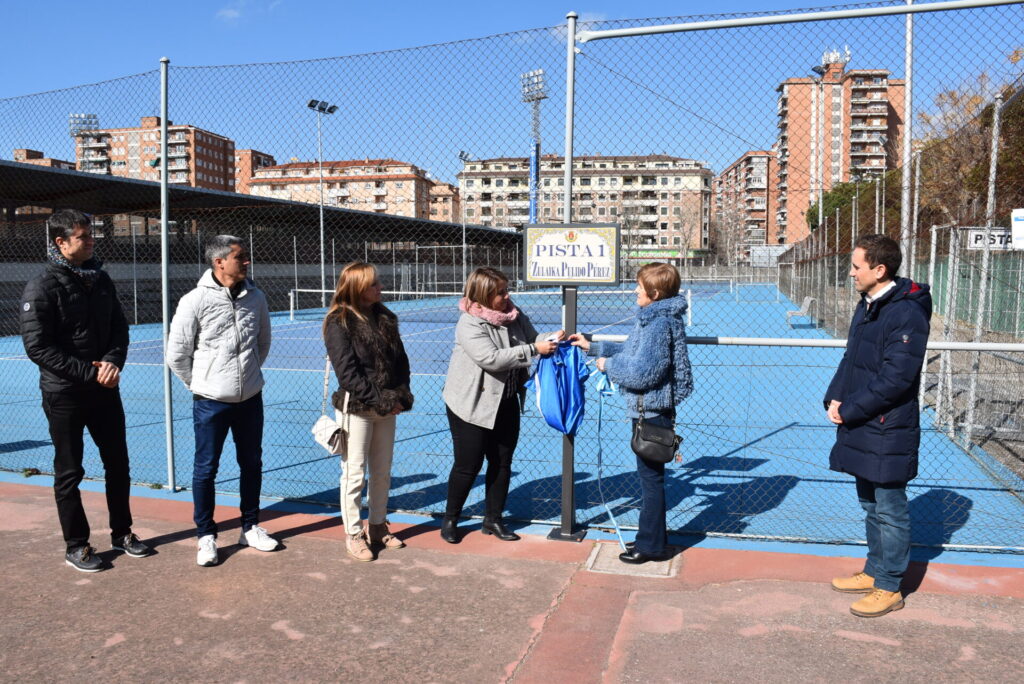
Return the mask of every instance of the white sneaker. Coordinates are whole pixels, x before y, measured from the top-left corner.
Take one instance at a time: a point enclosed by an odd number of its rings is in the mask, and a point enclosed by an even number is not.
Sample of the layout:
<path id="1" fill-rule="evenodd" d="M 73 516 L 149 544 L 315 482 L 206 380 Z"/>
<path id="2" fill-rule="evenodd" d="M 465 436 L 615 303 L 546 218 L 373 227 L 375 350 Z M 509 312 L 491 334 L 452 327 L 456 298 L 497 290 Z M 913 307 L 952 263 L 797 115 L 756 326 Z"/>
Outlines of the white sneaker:
<path id="1" fill-rule="evenodd" d="M 279 542 L 268 535 L 267 531 L 263 527 L 255 526 L 240 535 L 239 544 L 243 546 L 248 546 L 261 551 L 271 551 L 276 550 L 279 546 Z"/>
<path id="2" fill-rule="evenodd" d="M 197 565 L 205 567 L 215 566 L 218 562 L 218 555 L 215 535 L 204 535 L 198 539 Z"/>

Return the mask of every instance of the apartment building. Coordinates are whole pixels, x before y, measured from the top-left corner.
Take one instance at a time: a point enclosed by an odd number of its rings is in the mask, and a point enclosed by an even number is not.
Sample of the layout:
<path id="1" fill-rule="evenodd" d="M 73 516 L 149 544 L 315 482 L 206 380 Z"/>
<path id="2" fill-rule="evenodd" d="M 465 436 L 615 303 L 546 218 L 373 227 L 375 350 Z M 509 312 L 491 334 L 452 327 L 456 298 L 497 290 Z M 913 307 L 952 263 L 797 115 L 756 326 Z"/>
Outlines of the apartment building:
<path id="1" fill-rule="evenodd" d="M 75 170 L 76 167 L 74 162 L 45 157 L 43 152 L 25 148 L 13 149 L 13 161 L 40 166 L 70 170 Z"/>
<path id="2" fill-rule="evenodd" d="M 79 171 L 156 181 L 160 180 L 160 117 L 141 117 L 140 127 L 84 130 L 76 135 L 76 160 Z M 235 191 L 234 141 L 224 136 L 189 125 L 175 125 L 168 123 L 168 159 L 166 164 L 169 182 L 189 185 L 194 187 L 228 191 Z"/>
<path id="3" fill-rule="evenodd" d="M 807 211 L 817 202 L 818 195 L 843 182 L 870 180 L 900 165 L 901 137 L 904 125 L 905 82 L 901 79 L 891 79 L 889 71 L 882 69 L 845 69 L 851 57 L 848 48 L 843 56 L 837 51 L 824 52 L 821 65 L 813 68 L 814 76 L 789 78 L 777 87 L 778 138 L 775 147 L 778 165 L 777 180 L 774 184 L 775 232 L 774 238 L 779 243 L 800 241 L 809 234 Z"/>
<path id="4" fill-rule="evenodd" d="M 43 152 L 25 148 L 13 149 L 12 159 L 17 162 L 39 166 L 70 170 L 76 170 L 73 162 L 46 157 Z M 53 210 L 43 207 L 23 206 L 16 208 L 12 207 L 8 208 L 9 215 L 6 220 L 12 224 L 15 216 L 36 216 L 49 215 Z"/>
<path id="5" fill-rule="evenodd" d="M 714 203 L 712 224 L 719 253 L 727 256 L 731 263 L 749 262 L 750 246 L 769 244 L 770 219 L 772 207 L 770 182 L 775 153 L 768 150 L 752 150 L 746 152 L 723 171 L 714 180 Z M 773 235 L 770 243 L 775 244 L 777 239 Z"/>
<path id="6" fill-rule="evenodd" d="M 431 217 L 431 189 L 435 184 L 426 171 L 406 162 L 389 159 L 366 159 L 358 160 L 323 161 L 323 197 L 325 205 L 363 211 L 426 219 Z M 320 200 L 320 166 L 318 161 L 303 161 L 265 167 L 256 170 L 249 184 L 249 192 L 254 195 L 317 204 Z"/>
<path id="7" fill-rule="evenodd" d="M 234 154 L 234 176 L 235 180 L 234 191 L 238 193 L 249 194 L 251 181 L 258 170 L 276 165 L 276 160 L 272 155 L 252 149 L 237 149 Z"/>
<path id="8" fill-rule="evenodd" d="M 458 222 L 462 221 L 460 197 L 458 188 L 450 183 L 436 182 L 430 187 L 430 219 L 439 221 Z"/>
<path id="9" fill-rule="evenodd" d="M 579 156 L 573 160 L 572 217 L 575 222 L 613 222 L 621 224 L 623 245 L 633 249 L 643 246 L 645 258 L 681 259 L 709 247 L 710 204 L 712 172 L 700 161 L 667 155 L 621 156 Z M 519 228 L 528 222 L 529 200 L 529 162 L 527 158 L 494 158 L 464 161 L 458 180 L 460 197 L 467 222 L 500 227 Z M 541 158 L 537 205 L 539 222 L 548 223 L 562 221 L 565 192 L 563 156 L 546 155 Z"/>

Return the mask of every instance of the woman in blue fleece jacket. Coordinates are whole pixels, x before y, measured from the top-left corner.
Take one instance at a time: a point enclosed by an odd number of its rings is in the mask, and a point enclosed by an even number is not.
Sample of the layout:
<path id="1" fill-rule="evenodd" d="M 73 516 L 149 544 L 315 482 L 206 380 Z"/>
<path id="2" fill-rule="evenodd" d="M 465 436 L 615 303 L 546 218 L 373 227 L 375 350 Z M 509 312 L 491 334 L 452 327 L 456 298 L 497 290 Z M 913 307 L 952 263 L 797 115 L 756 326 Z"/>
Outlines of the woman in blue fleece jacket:
<path id="1" fill-rule="evenodd" d="M 641 398 L 645 421 L 664 426 L 674 426 L 675 407 L 692 393 L 693 382 L 687 347 L 684 318 L 687 309 L 686 298 L 679 296 L 680 277 L 676 267 L 656 262 L 645 265 L 638 271 L 636 292 L 638 309 L 633 329 L 624 343 L 591 342 L 579 333 L 569 338 L 592 356 L 599 356 L 596 366 L 624 391 L 628 410 L 635 426 L 640 414 Z M 637 535 L 634 546 L 619 556 L 623 562 L 637 564 L 665 558 L 667 538 L 664 481 L 665 464 L 650 462 L 637 456 L 637 469 L 642 489 L 642 501 Z"/>

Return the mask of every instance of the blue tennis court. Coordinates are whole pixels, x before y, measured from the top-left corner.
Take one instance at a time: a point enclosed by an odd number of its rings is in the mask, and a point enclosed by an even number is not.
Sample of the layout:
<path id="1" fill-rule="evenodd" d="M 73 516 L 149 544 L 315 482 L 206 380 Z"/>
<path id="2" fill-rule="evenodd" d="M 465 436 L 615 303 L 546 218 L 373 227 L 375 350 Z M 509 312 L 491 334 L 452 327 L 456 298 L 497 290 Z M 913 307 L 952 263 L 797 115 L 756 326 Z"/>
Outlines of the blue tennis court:
<path id="1" fill-rule="evenodd" d="M 670 529 L 695 533 L 834 542 L 861 540 L 864 532 L 851 478 L 827 470 L 835 428 L 826 420 L 820 398 L 841 356 L 841 349 L 691 346 L 696 390 L 678 412 L 684 463 L 669 465 L 668 501 Z M 273 314 L 274 346 L 265 368 L 264 495 L 337 505 L 339 463 L 314 444 L 308 430 L 320 410 L 324 351 L 320 330 L 323 308 Z M 1012 493 L 1021 489 L 1019 478 L 984 451 L 969 455 L 932 427 L 928 410 L 922 416 L 921 475 L 909 487 L 916 544 L 1019 548 L 1024 535 L 1024 504 Z M 412 365 L 415 409 L 399 417 L 391 501 L 394 509 L 424 513 L 443 511 L 452 450 L 441 394 L 458 312 L 456 296 L 392 301 Z M 622 525 L 635 526 L 640 495 L 621 397 L 607 399 L 598 424 L 598 396 L 589 388 L 586 420 L 576 439 L 577 520 L 586 525 L 608 526 L 602 495 Z M 785 312 L 799 308 L 770 284 L 691 283 L 692 336 L 827 338 L 806 318 L 787 325 Z M 131 350 L 122 382 L 134 481 L 154 483 L 168 482 L 163 415 L 160 325 L 133 326 Z M 36 368 L 25 358 L 19 337 L 0 339 L 5 420 L 0 428 L 0 468 L 49 472 L 52 453 L 40 404 Z M 546 425 L 528 395 L 508 505 L 511 518 L 555 522 L 560 516 L 561 435 Z M 579 300 L 580 331 L 625 335 L 632 325 L 632 291 L 591 293 L 581 288 Z M 173 392 L 177 485 L 190 486 L 192 449 L 191 398 L 176 379 Z M 539 331 L 558 330 L 561 313 L 560 294 L 546 291 L 516 297 Z M 235 491 L 237 484 L 232 445 L 227 445 L 218 480 L 221 491 Z M 467 514 L 482 515 L 482 476 L 469 499 Z M 88 443 L 86 471 L 95 477 L 102 472 L 95 449 Z"/>

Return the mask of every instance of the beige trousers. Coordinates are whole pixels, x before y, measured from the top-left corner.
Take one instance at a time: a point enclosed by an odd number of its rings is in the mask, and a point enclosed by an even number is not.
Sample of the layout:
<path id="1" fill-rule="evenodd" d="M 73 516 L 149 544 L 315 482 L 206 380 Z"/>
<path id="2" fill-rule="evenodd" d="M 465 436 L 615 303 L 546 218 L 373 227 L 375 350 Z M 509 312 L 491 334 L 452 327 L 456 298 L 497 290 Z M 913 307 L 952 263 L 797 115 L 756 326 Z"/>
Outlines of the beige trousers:
<path id="1" fill-rule="evenodd" d="M 342 462 L 342 473 L 340 477 L 340 504 L 343 523 L 347 534 L 354 535 L 362 531 L 360 512 L 362 503 L 362 493 L 368 473 L 369 477 L 368 499 L 369 523 L 381 524 L 386 520 L 396 423 L 396 415 L 382 417 L 374 413 L 346 414 L 336 411 L 336 421 L 347 428 L 347 443 Z"/>

